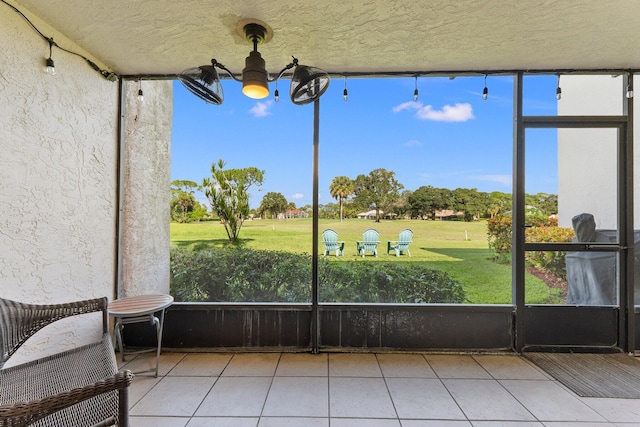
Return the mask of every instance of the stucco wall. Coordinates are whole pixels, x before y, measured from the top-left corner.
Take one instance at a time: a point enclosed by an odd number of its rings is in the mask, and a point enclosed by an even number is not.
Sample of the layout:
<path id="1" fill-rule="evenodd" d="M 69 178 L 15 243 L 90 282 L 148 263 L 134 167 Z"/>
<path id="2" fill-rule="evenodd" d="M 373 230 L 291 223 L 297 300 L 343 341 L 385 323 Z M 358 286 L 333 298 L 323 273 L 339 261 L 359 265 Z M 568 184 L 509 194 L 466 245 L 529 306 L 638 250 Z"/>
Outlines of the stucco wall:
<path id="1" fill-rule="evenodd" d="M 4 41 L 0 54 L 0 150 L 0 255 L 0 296 L 25 302 L 52 303 L 104 296 L 112 297 L 115 270 L 116 152 L 117 83 L 107 81 L 78 57 L 54 48 L 53 55 L 57 73 L 53 76 L 43 73 L 44 63 L 49 54 L 49 45 L 23 19 L 4 4 L 0 4 L 0 40 Z M 59 334 L 41 334 L 36 345 L 48 353 L 97 333 L 85 323 Z M 83 53 L 77 46 L 34 17 L 30 16 L 36 26 L 47 35 L 52 35 L 58 44 Z"/>
<path id="2" fill-rule="evenodd" d="M 125 181 L 123 211 L 122 272 L 122 285 L 121 296 L 128 296 L 152 293 L 169 293 L 169 236 L 170 212 L 169 208 L 170 190 L 170 145 L 172 110 L 172 83 L 167 81 L 144 81 L 142 82 L 128 82 L 125 127 L 126 138 L 124 160 Z M 140 86 L 144 93 L 144 102 L 137 101 L 137 94 Z"/>
<path id="3" fill-rule="evenodd" d="M 49 53 L 49 46 L 22 17 L 0 2 L 0 129 L 0 297 L 32 303 L 56 303 L 103 296 L 115 299 L 118 276 L 118 114 L 119 91 L 117 82 L 107 81 L 81 58 L 54 47 L 53 54 L 57 73 L 54 77 L 42 72 Z M 125 294 L 168 291 L 169 251 L 169 150 L 172 96 L 170 82 L 143 83 L 145 103 L 137 106 L 138 84 L 125 86 L 129 95 L 125 110 L 124 172 L 127 188 L 123 191 L 122 274 Z M 39 333 L 11 359 L 7 366 L 52 353 L 95 339 L 100 335 L 100 317 L 92 313 L 84 320 L 71 319 L 50 326 Z M 22 10 L 39 30 L 62 46 L 99 62 L 87 52 L 26 10 Z"/>
<path id="4" fill-rule="evenodd" d="M 571 218 L 575 215 L 585 212 L 594 214 L 598 229 L 617 229 L 617 179 L 616 175 L 617 161 L 617 131 L 609 129 L 559 129 L 558 134 L 559 225 L 563 227 L 571 227 Z M 600 76 L 565 76 L 561 77 L 562 97 L 557 110 L 559 115 L 622 115 L 625 89 L 622 77 Z M 640 228 L 639 204 L 640 194 L 637 178 L 635 182 L 636 215 L 635 228 Z M 640 164 L 640 157 L 635 154 L 635 165 Z M 635 137 L 635 146 L 639 138 Z"/>

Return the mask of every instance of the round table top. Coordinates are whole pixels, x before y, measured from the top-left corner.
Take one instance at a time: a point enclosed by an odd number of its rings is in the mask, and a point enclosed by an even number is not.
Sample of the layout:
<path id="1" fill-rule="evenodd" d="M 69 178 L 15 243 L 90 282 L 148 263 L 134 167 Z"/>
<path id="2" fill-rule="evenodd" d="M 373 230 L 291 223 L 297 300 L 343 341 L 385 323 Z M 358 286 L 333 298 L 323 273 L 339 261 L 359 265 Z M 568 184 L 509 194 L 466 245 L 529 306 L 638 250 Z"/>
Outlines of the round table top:
<path id="1" fill-rule="evenodd" d="M 151 295 L 142 295 L 123 298 L 112 301 L 108 305 L 108 312 L 110 316 L 119 317 L 127 317 L 140 316 L 154 313 L 158 311 L 163 310 L 172 304 L 174 300 L 173 296 L 160 294 L 153 294 Z"/>

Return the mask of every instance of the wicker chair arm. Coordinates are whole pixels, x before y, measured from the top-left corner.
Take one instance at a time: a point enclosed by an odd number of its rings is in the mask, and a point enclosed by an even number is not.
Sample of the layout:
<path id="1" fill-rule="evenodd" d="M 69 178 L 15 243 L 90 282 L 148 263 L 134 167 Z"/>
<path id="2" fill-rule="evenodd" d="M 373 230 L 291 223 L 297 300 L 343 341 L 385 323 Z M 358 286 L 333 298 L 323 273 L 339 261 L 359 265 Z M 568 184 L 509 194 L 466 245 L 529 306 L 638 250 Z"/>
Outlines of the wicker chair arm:
<path id="1" fill-rule="evenodd" d="M 108 333 L 108 299 L 105 297 L 59 304 L 28 304 L 0 298 L 0 368 L 31 336 L 44 327 L 61 319 L 72 316 L 101 311 L 102 315 L 102 333 Z"/>
<path id="2" fill-rule="evenodd" d="M 129 371 L 126 371 L 117 373 L 113 376 L 81 388 L 77 388 L 38 400 L 27 402 L 22 402 L 0 406 L 0 427 L 26 426 L 44 417 L 90 398 L 109 392 L 119 390 L 126 390 L 131 383 L 134 375 Z M 106 423 L 103 425 L 110 425 Z"/>

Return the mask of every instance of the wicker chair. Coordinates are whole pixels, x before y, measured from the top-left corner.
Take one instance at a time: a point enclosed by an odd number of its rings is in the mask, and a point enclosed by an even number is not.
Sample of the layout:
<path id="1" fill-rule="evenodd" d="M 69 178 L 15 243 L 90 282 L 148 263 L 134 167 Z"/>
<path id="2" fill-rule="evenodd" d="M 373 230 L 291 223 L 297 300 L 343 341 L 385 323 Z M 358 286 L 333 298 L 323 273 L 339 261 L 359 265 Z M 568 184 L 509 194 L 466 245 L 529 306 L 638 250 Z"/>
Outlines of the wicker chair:
<path id="1" fill-rule="evenodd" d="M 108 329 L 107 299 L 103 298 L 53 305 L 31 305 L 0 298 L 0 427 L 19 426 L 108 426 L 113 425 L 128 426 L 128 386 L 132 383 L 133 375 L 130 371 L 118 372 L 114 351 Z M 63 318 L 102 310 L 102 337 L 100 341 L 26 363 L 2 369 L 6 362 L 24 342 L 36 332 L 47 325 Z"/>

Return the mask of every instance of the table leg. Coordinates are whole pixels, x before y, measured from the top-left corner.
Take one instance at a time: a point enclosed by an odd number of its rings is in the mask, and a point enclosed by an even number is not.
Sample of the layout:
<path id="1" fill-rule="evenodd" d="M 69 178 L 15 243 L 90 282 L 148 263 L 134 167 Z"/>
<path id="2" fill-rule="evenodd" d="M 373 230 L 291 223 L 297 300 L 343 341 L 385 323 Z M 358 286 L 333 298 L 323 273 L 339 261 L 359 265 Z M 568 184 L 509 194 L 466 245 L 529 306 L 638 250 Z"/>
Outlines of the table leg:
<path id="1" fill-rule="evenodd" d="M 125 362 L 125 354 L 123 340 L 123 330 L 125 324 L 138 323 L 146 321 L 149 321 L 152 326 L 155 326 L 157 342 L 156 355 L 156 361 L 155 368 L 139 372 L 133 372 L 138 374 L 148 372 L 153 372 L 157 378 L 159 370 L 159 362 L 161 351 L 164 317 L 165 311 L 164 309 L 160 311 L 160 318 L 156 317 L 154 314 L 134 317 L 116 318 L 114 330 L 116 345 L 121 355 L 122 361 Z M 154 350 L 152 348 L 138 351 L 132 351 L 128 354 L 137 354 Z"/>
<path id="2" fill-rule="evenodd" d="M 124 327 L 121 318 L 116 318 L 114 329 L 114 338 L 115 344 L 119 352 L 121 357 L 121 361 L 124 362 L 125 360 L 125 356 L 123 346 L 123 338 L 122 331 Z"/>
<path id="3" fill-rule="evenodd" d="M 155 375 L 157 378 L 158 374 L 159 362 L 161 351 L 162 340 L 165 310 L 163 309 L 160 313 L 160 318 L 159 322 L 156 322 L 157 335 L 157 344 L 156 365 Z M 156 321 L 159 319 L 155 318 Z"/>

